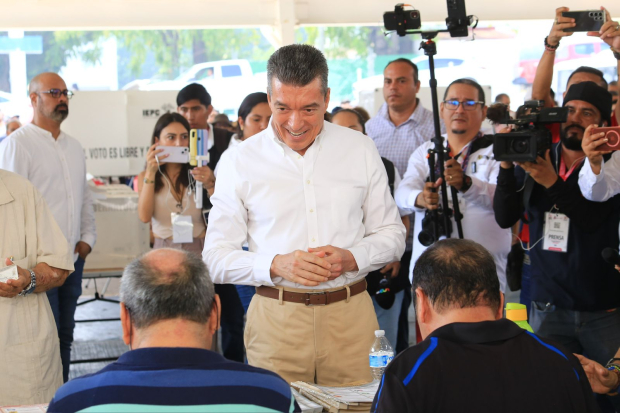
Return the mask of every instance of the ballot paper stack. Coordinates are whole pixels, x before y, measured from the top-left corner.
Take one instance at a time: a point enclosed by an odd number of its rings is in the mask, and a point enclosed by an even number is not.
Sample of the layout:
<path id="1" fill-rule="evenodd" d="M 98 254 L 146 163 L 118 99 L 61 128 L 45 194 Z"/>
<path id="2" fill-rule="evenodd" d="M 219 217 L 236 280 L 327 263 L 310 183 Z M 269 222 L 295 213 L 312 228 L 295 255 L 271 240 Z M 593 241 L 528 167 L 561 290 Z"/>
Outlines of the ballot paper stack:
<path id="1" fill-rule="evenodd" d="M 291 383 L 291 386 L 298 391 L 301 395 L 322 406 L 324 410 L 331 413 L 346 412 L 369 412 L 371 408 L 372 403 L 380 382 L 376 381 L 358 386 L 340 387 L 322 386 L 299 381 Z"/>

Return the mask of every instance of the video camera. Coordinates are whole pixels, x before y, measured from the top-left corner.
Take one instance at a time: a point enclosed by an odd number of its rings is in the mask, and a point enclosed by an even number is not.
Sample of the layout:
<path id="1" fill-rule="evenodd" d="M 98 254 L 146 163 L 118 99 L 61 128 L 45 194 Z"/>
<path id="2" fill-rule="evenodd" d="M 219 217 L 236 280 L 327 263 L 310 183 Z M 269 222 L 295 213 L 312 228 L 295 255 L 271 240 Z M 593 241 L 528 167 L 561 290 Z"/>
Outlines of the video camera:
<path id="1" fill-rule="evenodd" d="M 513 132 L 492 135 L 494 149 L 493 150 L 495 159 L 499 161 L 518 162 L 535 162 L 538 156 L 544 157 L 546 150 L 551 148 L 552 142 L 551 131 L 545 126 L 555 123 L 563 123 L 567 122 L 568 108 L 557 107 L 545 108 L 543 100 L 531 100 L 525 102 L 517 111 L 516 119 L 511 119 L 506 106 L 502 104 L 496 104 L 489 107 L 486 117 L 496 124 L 511 124 L 516 126 Z"/>
<path id="2" fill-rule="evenodd" d="M 421 222 L 421 230 L 418 236 L 418 240 L 423 246 L 428 247 L 438 241 L 437 236 L 441 238 L 443 236 L 449 238 L 452 233 L 452 222 L 450 219 L 444 220 L 443 215 L 447 212 L 451 218 L 453 212 L 451 209 L 437 209 L 437 219 L 434 218 L 431 210 L 426 210 L 425 215 Z"/>

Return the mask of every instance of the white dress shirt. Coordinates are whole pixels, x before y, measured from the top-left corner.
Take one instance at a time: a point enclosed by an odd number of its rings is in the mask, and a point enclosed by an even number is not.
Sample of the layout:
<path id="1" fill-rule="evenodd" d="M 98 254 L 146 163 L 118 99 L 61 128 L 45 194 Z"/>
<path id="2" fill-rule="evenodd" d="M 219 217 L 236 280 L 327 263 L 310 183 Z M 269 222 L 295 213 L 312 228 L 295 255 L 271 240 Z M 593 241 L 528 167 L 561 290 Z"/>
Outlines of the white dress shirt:
<path id="1" fill-rule="evenodd" d="M 33 124 L 27 124 L 16 131 L 0 143 L 0 168 L 18 173 L 30 181 L 44 197 L 56 221 L 72 248 L 80 241 L 86 242 L 92 249 L 96 240 L 96 229 L 92 196 L 86 182 L 86 170 L 84 150 L 79 142 L 62 131 L 56 140 L 51 133 Z"/>
<path id="2" fill-rule="evenodd" d="M 472 152 L 465 172 L 472 180 L 472 186 L 464 193 L 459 192 L 458 197 L 460 210 L 463 216 L 462 225 L 464 238 L 472 240 L 484 246 L 492 255 L 496 264 L 501 290 L 505 292 L 506 284 L 506 266 L 507 256 L 511 248 L 511 229 L 501 229 L 494 219 L 493 201 L 500 165 L 493 157 L 493 145 Z M 411 280 L 414 264 L 427 247 L 423 246 L 418 239 L 426 209 L 415 208 L 415 201 L 417 197 L 423 190 L 426 180 L 430 173 L 427 156 L 429 148 L 433 147 L 435 142 L 429 141 L 420 146 L 410 157 L 406 173 L 396 192 L 395 197 L 397 204 L 400 208 L 415 212 L 415 230 L 412 256 L 409 273 Z M 456 222 L 452 217 L 452 238 L 458 238 Z M 452 205 L 451 190 L 448 190 L 448 197 L 451 209 Z M 462 165 L 464 157 L 460 156 L 458 162 Z M 462 149 L 466 152 L 471 142 Z M 444 145 L 448 144 L 446 138 Z"/>
<path id="3" fill-rule="evenodd" d="M 591 168 L 591 165 L 587 157 L 584 164 L 579 173 L 579 186 L 584 197 L 591 201 L 602 202 L 606 201 L 620 192 L 620 151 L 615 151 L 607 162 L 601 163 L 601 170 L 599 174 L 595 175 Z"/>
<path id="4" fill-rule="evenodd" d="M 210 214 L 203 256 L 214 283 L 280 286 L 299 288 L 303 286 L 278 277 L 270 278 L 270 267 L 275 255 L 329 245 L 350 250 L 360 270 L 345 273 L 341 276 L 311 289 L 326 289 L 339 287 L 363 279 L 369 272 L 401 258 L 405 247 L 405 229 L 401 222 L 397 208 L 389 190 L 385 168 L 372 140 L 358 132 L 325 122 L 323 130 L 303 156 L 287 147 L 275 134 L 271 125 L 265 130 L 240 144 L 222 160 L 214 194 L 212 198 L 213 208 Z M 247 240 L 250 251 L 242 251 L 242 245 Z"/>

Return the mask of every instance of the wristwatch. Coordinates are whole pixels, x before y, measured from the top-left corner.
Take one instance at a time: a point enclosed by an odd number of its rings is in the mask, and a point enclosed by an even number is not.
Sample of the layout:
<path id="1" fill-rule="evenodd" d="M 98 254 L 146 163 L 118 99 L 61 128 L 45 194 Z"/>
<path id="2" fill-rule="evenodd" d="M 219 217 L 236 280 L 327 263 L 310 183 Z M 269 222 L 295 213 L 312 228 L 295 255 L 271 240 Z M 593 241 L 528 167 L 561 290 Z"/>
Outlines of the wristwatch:
<path id="1" fill-rule="evenodd" d="M 620 359 L 616 358 L 612 358 L 607 364 L 605 367 L 612 373 L 616 375 L 617 379 L 617 383 L 616 388 L 608 393 L 606 394 L 609 396 L 617 396 L 620 389 L 620 365 L 614 363 L 614 361 L 620 360 Z"/>
<path id="2" fill-rule="evenodd" d="M 31 277 L 31 281 L 29 285 L 21 292 L 17 295 L 21 296 L 25 296 L 30 294 L 33 293 L 36 288 L 36 275 L 34 271 L 30 269 L 28 270 L 30 273 Z"/>

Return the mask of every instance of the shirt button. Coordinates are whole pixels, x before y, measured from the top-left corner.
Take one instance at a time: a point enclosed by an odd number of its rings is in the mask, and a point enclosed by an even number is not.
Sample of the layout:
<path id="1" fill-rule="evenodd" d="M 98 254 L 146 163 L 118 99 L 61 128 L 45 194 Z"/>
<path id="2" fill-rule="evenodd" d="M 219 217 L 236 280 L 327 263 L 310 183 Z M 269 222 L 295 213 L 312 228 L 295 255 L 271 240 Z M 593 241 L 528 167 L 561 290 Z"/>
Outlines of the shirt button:
<path id="1" fill-rule="evenodd" d="M 302 156 L 300 155 L 298 155 L 298 159 L 302 159 Z"/>
<path id="2" fill-rule="evenodd" d="M 306 181 L 308 185 L 309 184 L 312 182 L 309 180 Z"/>
<path id="3" fill-rule="evenodd" d="M 310 209 L 310 212 L 313 213 L 315 211 L 312 209 Z"/>
<path id="4" fill-rule="evenodd" d="M 312 238 L 312 242 L 315 242 L 315 238 Z"/>

